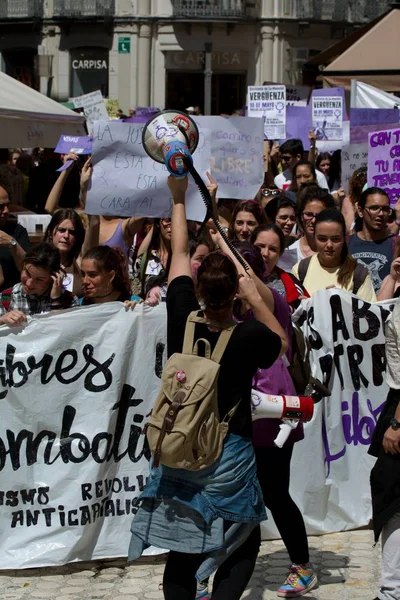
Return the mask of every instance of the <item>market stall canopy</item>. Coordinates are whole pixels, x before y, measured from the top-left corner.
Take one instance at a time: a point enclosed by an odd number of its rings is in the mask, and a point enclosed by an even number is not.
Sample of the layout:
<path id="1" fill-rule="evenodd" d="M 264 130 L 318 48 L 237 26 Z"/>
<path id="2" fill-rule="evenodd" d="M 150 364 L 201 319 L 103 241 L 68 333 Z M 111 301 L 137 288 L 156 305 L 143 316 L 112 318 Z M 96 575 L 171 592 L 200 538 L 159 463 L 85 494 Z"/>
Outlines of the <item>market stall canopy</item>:
<path id="1" fill-rule="evenodd" d="M 86 135 L 84 124 L 85 118 L 4 73 L 0 72 L 0 147 L 55 147 L 61 134 L 76 136 Z"/>
<path id="2" fill-rule="evenodd" d="M 351 79 L 355 79 L 386 91 L 396 92 L 400 90 L 400 66 L 398 33 L 400 29 L 400 9 L 394 8 L 382 17 L 356 41 L 329 64 L 318 79 L 323 81 L 325 86 L 332 87 L 344 87 L 349 90 L 351 86 Z M 314 61 L 319 57 L 313 57 Z"/>

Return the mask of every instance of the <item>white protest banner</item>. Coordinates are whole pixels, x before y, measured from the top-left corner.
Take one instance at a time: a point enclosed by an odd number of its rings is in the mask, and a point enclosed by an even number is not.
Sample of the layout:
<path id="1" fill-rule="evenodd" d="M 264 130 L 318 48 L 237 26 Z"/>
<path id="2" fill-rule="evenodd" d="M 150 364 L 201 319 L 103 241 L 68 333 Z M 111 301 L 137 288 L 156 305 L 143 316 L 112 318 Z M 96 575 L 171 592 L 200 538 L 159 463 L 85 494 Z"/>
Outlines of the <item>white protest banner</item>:
<path id="1" fill-rule="evenodd" d="M 87 214 L 123 216 L 169 217 L 171 213 L 172 200 L 167 181 L 169 174 L 164 164 L 157 163 L 147 155 L 142 144 L 143 123 L 124 123 L 119 121 L 97 122 L 94 128 L 93 151 L 92 159 L 93 171 L 91 186 L 88 192 L 86 210 Z M 202 221 L 205 215 L 206 209 L 197 187 L 190 175 L 186 206 L 188 219 Z M 207 131 L 203 131 L 199 138 L 199 145 L 193 156 L 195 168 L 207 183 L 206 171 L 210 169 L 210 144 L 206 139 Z"/>
<path id="2" fill-rule="evenodd" d="M 343 98 L 339 96 L 312 96 L 312 126 L 315 131 L 317 140 L 343 140 Z"/>
<path id="3" fill-rule="evenodd" d="M 164 305 L 153 308 L 142 305 L 129 312 L 117 302 L 33 317 L 24 328 L 0 328 L 1 383 L 0 396 L 2 415 L 0 426 L 0 548 L 3 570 L 58 565 L 74 561 L 126 556 L 130 537 L 129 529 L 137 498 L 145 484 L 149 454 L 141 431 L 157 394 L 166 351 L 166 314 Z M 334 532 L 366 525 L 370 517 L 369 473 L 374 461 L 366 453 L 387 393 L 383 326 L 393 301 L 371 305 L 341 290 L 321 290 L 302 304 L 293 316 L 311 343 L 311 365 L 313 375 L 328 385 L 333 395 L 316 406 L 314 419 L 305 426 L 305 439 L 295 444 L 291 476 L 291 493 L 303 512 L 309 534 Z M 277 534 L 270 518 L 263 527 L 265 538 Z"/>
<path id="4" fill-rule="evenodd" d="M 307 106 L 311 92 L 311 88 L 308 86 L 297 85 L 299 86 L 286 86 L 286 105 L 299 106 Z"/>
<path id="5" fill-rule="evenodd" d="M 349 191 L 349 181 L 355 170 L 362 167 L 367 167 L 368 157 L 368 146 L 367 142 L 362 144 L 351 144 L 343 147 L 341 154 L 341 180 L 342 186 L 347 195 Z"/>
<path id="6" fill-rule="evenodd" d="M 395 204 L 400 197 L 400 128 L 373 132 L 368 135 L 368 187 L 376 186 L 384 189 L 388 195 L 392 206 Z"/>
<path id="7" fill-rule="evenodd" d="M 248 117 L 264 117 L 264 138 L 270 140 L 274 140 L 285 139 L 286 135 L 286 89 L 285 85 L 278 85 L 259 86 L 249 86 L 247 95 Z"/>
<path id="8" fill-rule="evenodd" d="M 69 99 L 74 104 L 75 108 L 83 108 L 87 123 L 88 130 L 90 134 L 96 121 L 101 121 L 108 120 L 109 118 L 106 106 L 100 90 Z"/>
<path id="9" fill-rule="evenodd" d="M 135 502 L 144 486 L 148 470 L 149 452 L 141 431 L 159 390 L 161 372 L 166 352 L 166 315 L 164 305 L 154 308 L 139 306 L 132 311 L 115 302 L 34 317 L 25 328 L 0 328 L 1 379 L 0 470 L 1 475 L 0 498 L 0 551 L 3 569 L 56 565 L 74 561 L 126 556 L 130 537 L 130 524 L 136 510 Z"/>
<path id="10" fill-rule="evenodd" d="M 218 184 L 218 198 L 249 199 L 254 197 L 260 188 L 264 180 L 263 145 L 263 120 L 249 117 L 233 117 L 227 118 L 216 116 L 209 116 L 205 117 L 194 117 L 201 133 L 204 132 L 206 137 L 210 140 L 211 156 L 210 162 L 211 166 L 211 173 Z"/>
<path id="11" fill-rule="evenodd" d="M 393 305 L 393 301 L 387 301 L 371 305 L 341 289 L 320 290 L 302 304 L 293 315 L 311 345 L 310 362 L 313 376 L 326 384 L 331 391 L 331 397 L 316 405 L 313 420 L 305 425 L 305 439 L 295 444 L 291 468 L 291 493 L 304 517 L 308 533 L 313 535 L 346 530 L 367 525 L 371 517 L 371 506 L 369 476 L 375 459 L 367 454 L 376 423 L 384 405 L 388 390 L 385 378 L 385 341 L 383 325 Z M 264 535 L 270 537 L 275 531 L 268 521 L 264 529 Z"/>

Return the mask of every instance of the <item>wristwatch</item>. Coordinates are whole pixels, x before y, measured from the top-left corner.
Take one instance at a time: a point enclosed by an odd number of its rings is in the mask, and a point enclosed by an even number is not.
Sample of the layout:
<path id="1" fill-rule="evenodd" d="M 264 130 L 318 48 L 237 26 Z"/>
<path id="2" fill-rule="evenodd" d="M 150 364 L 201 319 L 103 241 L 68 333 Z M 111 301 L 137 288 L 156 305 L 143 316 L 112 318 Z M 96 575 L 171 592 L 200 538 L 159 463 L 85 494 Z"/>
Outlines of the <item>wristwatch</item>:
<path id="1" fill-rule="evenodd" d="M 390 422 L 390 427 L 391 425 L 392 429 L 396 430 L 400 429 L 400 420 L 399 422 L 396 418 L 392 418 Z"/>
<path id="2" fill-rule="evenodd" d="M 17 244 L 16 240 L 14 238 L 10 238 L 10 239 L 9 243 L 11 247 L 15 247 Z"/>

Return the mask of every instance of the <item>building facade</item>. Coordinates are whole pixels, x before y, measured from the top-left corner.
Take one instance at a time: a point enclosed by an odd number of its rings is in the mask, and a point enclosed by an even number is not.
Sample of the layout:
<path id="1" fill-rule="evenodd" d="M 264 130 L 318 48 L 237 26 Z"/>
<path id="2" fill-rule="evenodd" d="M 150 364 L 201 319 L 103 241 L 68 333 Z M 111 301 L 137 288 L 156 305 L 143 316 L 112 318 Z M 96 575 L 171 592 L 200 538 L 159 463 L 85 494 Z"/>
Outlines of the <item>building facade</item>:
<path id="1" fill-rule="evenodd" d="M 212 114 L 231 113 L 245 104 L 247 86 L 261 84 L 265 81 L 290 84 L 302 83 L 302 65 L 312 56 L 325 49 L 361 25 L 383 14 L 390 6 L 390 0 L 0 0 L 0 69 L 59 101 L 100 89 L 104 97 L 118 99 L 120 107 L 126 112 L 130 106 L 152 106 L 181 109 L 192 105 Z"/>

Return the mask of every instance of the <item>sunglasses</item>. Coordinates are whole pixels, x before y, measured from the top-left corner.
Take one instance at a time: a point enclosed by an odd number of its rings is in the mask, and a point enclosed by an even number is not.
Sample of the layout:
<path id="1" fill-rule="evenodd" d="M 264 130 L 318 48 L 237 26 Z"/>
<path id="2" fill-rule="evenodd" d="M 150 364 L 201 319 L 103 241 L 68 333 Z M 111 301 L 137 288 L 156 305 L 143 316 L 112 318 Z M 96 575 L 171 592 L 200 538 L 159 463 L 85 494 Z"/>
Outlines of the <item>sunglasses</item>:
<path id="1" fill-rule="evenodd" d="M 271 189 L 265 188 L 261 190 L 261 194 L 264 196 L 276 196 L 280 194 L 281 193 L 280 190 L 276 189 Z"/>

